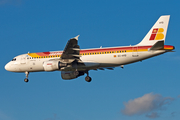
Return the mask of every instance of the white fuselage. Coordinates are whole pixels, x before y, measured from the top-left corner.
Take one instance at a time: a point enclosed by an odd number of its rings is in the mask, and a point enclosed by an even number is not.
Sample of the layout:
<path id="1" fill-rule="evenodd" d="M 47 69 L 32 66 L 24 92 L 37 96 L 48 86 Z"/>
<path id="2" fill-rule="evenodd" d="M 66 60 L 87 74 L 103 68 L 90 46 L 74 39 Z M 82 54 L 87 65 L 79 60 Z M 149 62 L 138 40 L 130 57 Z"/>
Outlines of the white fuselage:
<path id="1" fill-rule="evenodd" d="M 117 53 L 115 50 L 115 53 L 100 54 L 89 55 L 85 55 L 85 54 L 80 57 L 80 60 L 86 65 L 84 66 L 77 66 L 78 71 L 82 71 L 86 70 L 97 69 L 105 67 L 114 67 L 124 65 L 135 62 L 143 60 L 157 55 L 162 54 L 166 52 L 166 50 L 164 50 L 148 51 L 148 47 L 147 50 L 145 51 L 138 51 L 125 52 Z M 32 57 L 28 54 L 21 54 L 23 55 L 16 56 L 13 60 L 6 64 L 5 69 L 9 71 L 16 72 L 32 72 L 45 71 L 43 66 L 44 62 L 53 60 L 57 60 L 61 59 L 57 56 L 49 58 L 42 58 Z M 74 69 L 59 69 L 59 71 L 72 71 L 76 69 Z M 97 49 L 100 50 L 104 48 L 102 48 Z M 90 50 L 94 50 L 92 49 L 87 49 Z M 121 48 L 123 47 L 119 47 L 117 48 Z M 107 48 L 110 49 L 112 48 Z M 133 47 L 132 48 L 133 50 Z"/>

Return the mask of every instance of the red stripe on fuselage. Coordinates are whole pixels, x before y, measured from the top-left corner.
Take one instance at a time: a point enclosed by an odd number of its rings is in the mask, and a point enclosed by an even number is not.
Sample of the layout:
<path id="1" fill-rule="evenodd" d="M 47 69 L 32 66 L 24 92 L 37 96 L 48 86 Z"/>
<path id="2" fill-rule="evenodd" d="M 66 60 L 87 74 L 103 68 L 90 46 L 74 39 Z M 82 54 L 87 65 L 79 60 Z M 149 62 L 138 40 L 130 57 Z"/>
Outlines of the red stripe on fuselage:
<path id="1" fill-rule="evenodd" d="M 127 50 L 131 50 L 136 47 L 137 48 L 138 47 L 138 49 L 147 49 L 153 46 L 133 46 L 134 47 L 131 46 L 129 47 L 123 47 L 109 48 L 101 48 L 93 49 L 81 50 L 80 53 L 84 53 L 95 52 L 101 52 L 114 51 L 120 51 Z"/>
<path id="2" fill-rule="evenodd" d="M 133 48 L 137 48 L 138 50 L 151 48 L 153 46 L 130 46 L 128 47 L 121 47 L 107 48 L 102 48 L 88 49 L 80 50 L 80 54 L 84 53 L 88 53 L 101 52 L 119 51 L 132 50 Z M 36 53 L 37 55 L 42 56 L 58 55 L 61 55 L 63 51 L 57 51 L 53 52 L 42 52 Z M 174 46 L 168 45 L 164 45 L 164 48 L 174 49 Z"/>

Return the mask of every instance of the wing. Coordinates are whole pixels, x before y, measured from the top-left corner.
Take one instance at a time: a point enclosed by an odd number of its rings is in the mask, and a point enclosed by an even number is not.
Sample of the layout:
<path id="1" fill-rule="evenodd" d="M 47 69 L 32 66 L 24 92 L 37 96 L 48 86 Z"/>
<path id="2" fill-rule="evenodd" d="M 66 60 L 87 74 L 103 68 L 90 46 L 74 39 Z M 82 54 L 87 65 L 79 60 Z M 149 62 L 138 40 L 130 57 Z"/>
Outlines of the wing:
<path id="1" fill-rule="evenodd" d="M 61 59 L 79 59 L 80 55 L 79 54 L 80 48 L 78 44 L 78 39 L 79 35 L 75 37 L 70 39 L 67 43 L 65 48 L 61 56 Z"/>

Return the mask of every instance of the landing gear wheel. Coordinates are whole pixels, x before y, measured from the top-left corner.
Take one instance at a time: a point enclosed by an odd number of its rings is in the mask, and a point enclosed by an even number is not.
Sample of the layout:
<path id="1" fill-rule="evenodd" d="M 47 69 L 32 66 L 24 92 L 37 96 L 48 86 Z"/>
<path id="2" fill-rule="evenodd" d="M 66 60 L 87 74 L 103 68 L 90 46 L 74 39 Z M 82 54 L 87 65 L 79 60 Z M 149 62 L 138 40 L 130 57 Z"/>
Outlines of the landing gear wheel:
<path id="1" fill-rule="evenodd" d="M 27 83 L 29 81 L 28 78 L 29 72 L 27 71 L 24 73 L 26 74 L 26 78 L 23 80 Z"/>
<path id="2" fill-rule="evenodd" d="M 79 74 L 78 70 L 77 72 L 76 70 L 74 73 L 75 76 L 78 76 Z"/>
<path id="3" fill-rule="evenodd" d="M 86 76 L 85 79 L 87 82 L 91 82 L 92 78 L 88 76 Z"/>
<path id="4" fill-rule="evenodd" d="M 26 78 L 23 80 L 27 83 L 29 80 Z"/>

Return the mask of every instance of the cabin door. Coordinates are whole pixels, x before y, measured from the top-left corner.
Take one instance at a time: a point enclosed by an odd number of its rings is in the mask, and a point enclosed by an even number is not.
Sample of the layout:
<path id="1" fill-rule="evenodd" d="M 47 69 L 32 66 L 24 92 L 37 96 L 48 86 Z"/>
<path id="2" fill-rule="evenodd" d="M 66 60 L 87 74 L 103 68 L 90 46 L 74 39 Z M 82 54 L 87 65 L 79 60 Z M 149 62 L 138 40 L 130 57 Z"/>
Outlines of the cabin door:
<path id="1" fill-rule="evenodd" d="M 26 64 L 26 56 L 22 56 L 21 59 L 21 64 Z"/>
<path id="2" fill-rule="evenodd" d="M 138 47 L 133 47 L 132 50 L 132 57 L 138 57 Z"/>

